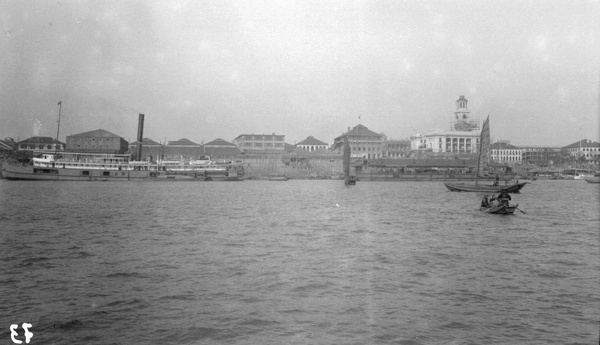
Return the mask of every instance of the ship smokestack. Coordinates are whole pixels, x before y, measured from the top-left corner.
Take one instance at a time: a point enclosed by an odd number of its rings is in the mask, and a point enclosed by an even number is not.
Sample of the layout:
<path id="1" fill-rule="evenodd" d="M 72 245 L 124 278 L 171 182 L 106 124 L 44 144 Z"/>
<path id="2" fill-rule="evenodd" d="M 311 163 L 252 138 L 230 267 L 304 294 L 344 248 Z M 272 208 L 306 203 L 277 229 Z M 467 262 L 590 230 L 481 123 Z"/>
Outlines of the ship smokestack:
<path id="1" fill-rule="evenodd" d="M 144 114 L 139 114 L 138 127 L 137 142 L 138 142 L 137 146 L 136 159 L 138 160 L 142 160 L 142 146 L 143 136 L 144 118 Z"/>

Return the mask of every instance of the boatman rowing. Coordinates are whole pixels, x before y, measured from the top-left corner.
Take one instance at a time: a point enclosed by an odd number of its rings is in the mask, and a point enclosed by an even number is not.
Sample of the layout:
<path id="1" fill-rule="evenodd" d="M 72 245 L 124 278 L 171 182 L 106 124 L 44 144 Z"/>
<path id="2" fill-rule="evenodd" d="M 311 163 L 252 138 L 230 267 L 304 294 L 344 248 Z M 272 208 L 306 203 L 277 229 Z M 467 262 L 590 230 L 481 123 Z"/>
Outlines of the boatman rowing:
<path id="1" fill-rule="evenodd" d="M 500 193 L 497 197 L 497 198 L 501 205 L 505 205 L 508 206 L 511 199 L 511 197 L 507 189 L 503 188 L 500 192 Z"/>

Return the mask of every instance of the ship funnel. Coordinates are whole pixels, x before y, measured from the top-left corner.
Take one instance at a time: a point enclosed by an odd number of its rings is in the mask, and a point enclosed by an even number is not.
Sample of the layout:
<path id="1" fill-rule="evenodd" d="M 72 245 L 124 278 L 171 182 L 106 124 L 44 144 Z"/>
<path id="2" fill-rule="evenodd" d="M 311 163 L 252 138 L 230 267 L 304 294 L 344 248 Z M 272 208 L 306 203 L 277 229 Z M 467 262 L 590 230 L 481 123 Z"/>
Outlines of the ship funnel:
<path id="1" fill-rule="evenodd" d="M 137 140 L 136 160 L 142 160 L 142 146 L 143 136 L 144 118 L 144 114 L 139 114 Z"/>

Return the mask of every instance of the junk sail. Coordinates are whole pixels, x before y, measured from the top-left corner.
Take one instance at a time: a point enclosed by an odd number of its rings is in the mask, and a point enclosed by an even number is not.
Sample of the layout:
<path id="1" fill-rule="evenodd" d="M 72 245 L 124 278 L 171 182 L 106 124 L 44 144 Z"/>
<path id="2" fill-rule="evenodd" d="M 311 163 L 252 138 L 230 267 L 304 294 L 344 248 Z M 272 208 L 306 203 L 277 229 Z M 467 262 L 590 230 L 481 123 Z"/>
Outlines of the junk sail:
<path id="1" fill-rule="evenodd" d="M 479 149 L 478 164 L 476 180 L 476 186 L 478 182 L 480 172 L 487 171 L 489 170 L 490 160 L 490 156 L 491 142 L 490 137 L 489 118 L 489 114 L 483 125 L 480 136 L 479 145 Z"/>
<path id="2" fill-rule="evenodd" d="M 483 125 L 480 136 L 479 143 L 479 152 L 478 157 L 476 179 L 475 184 L 455 183 L 447 182 L 443 184 L 451 191 L 460 192 L 486 192 L 491 193 L 498 192 L 503 189 L 505 189 L 510 193 L 519 193 L 520 190 L 527 182 L 516 183 L 509 185 L 499 186 L 495 185 L 477 184 L 481 173 L 489 170 L 491 159 L 491 142 L 490 137 L 489 114 Z"/>
<path id="3" fill-rule="evenodd" d="M 347 137 L 344 137 L 343 161 L 344 183 L 347 185 L 355 185 L 356 183 L 356 176 L 352 175 L 350 175 L 350 164 L 351 150 Z"/>

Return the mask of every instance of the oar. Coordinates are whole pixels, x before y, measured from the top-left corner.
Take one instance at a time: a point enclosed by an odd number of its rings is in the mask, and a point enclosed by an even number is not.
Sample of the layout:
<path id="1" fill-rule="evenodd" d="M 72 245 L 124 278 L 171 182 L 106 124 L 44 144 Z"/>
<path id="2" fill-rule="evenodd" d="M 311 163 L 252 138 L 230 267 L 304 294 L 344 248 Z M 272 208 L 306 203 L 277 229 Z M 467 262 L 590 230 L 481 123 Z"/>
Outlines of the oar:
<path id="1" fill-rule="evenodd" d="M 518 208 L 516 208 L 517 210 L 524 214 L 528 214 L 527 213 Z"/>

